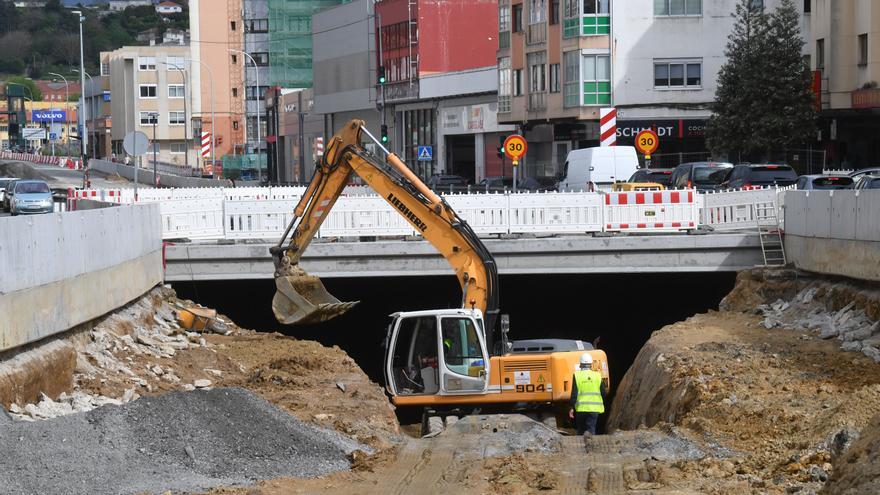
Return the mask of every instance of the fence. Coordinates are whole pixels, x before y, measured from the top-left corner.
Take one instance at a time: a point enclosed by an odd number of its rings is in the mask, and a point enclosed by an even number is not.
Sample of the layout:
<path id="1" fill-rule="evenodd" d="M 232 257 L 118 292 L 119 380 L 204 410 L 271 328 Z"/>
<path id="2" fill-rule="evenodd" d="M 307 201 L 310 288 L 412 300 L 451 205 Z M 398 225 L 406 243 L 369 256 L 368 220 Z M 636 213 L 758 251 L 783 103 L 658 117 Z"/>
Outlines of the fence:
<path id="1" fill-rule="evenodd" d="M 23 161 L 40 164 L 44 164 L 55 165 L 72 169 L 81 170 L 82 168 L 82 162 L 69 157 L 51 156 L 24 153 L 8 152 L 0 152 L 0 159 L 5 159 Z"/>
<path id="2" fill-rule="evenodd" d="M 703 202 L 700 215 L 700 224 L 716 230 L 734 230 L 748 228 L 757 228 L 756 211 L 761 211 L 769 208 L 776 209 L 777 218 L 782 218 L 782 208 L 784 197 L 784 192 L 793 188 L 769 188 L 725 191 L 721 192 L 710 192 L 701 195 Z"/>

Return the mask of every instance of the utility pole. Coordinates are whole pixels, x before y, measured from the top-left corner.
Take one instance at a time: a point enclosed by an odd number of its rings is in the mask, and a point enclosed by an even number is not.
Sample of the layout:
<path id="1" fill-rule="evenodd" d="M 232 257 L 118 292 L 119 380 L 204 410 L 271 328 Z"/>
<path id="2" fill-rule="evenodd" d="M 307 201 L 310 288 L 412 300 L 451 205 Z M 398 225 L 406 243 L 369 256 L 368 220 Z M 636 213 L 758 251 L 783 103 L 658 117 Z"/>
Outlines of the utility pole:
<path id="1" fill-rule="evenodd" d="M 151 116 L 153 131 L 153 183 L 154 187 L 158 187 L 157 159 L 157 131 L 156 133 L 159 114 L 157 113 L 151 113 L 150 116 Z"/>
<path id="2" fill-rule="evenodd" d="M 80 60 L 80 71 L 81 86 L 80 97 L 82 102 L 81 107 L 82 111 L 78 118 L 81 123 L 80 131 L 81 151 L 81 158 L 84 165 L 87 161 L 88 155 L 87 151 L 88 145 L 88 134 L 86 131 L 87 113 L 85 90 L 85 77 L 84 60 L 83 37 L 83 25 L 85 18 L 79 10 L 71 11 L 78 16 L 79 22 Z"/>

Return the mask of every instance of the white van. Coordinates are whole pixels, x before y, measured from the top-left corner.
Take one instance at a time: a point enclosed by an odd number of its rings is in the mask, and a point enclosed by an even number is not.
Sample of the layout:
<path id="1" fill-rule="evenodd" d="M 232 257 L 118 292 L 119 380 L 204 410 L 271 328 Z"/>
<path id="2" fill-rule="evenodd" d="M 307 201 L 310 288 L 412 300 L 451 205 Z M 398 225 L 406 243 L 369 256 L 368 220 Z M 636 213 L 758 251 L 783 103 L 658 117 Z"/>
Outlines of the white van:
<path id="1" fill-rule="evenodd" d="M 614 182 L 626 181 L 637 171 L 639 164 L 635 148 L 631 146 L 608 146 L 573 150 L 568 153 L 558 186 L 558 191 L 603 191 L 610 192 Z"/>

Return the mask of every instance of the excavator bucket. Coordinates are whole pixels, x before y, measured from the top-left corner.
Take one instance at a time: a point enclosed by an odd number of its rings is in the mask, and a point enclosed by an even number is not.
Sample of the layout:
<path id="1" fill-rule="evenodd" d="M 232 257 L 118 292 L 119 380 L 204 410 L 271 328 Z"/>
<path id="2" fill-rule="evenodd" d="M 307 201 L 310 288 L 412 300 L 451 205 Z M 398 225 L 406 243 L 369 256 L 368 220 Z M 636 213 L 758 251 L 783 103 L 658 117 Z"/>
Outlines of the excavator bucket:
<path id="1" fill-rule="evenodd" d="M 328 320 L 345 313 L 359 302 L 341 302 L 328 292 L 318 277 L 304 274 L 298 275 L 276 277 L 276 292 L 273 299 L 272 308 L 277 319 L 280 323 L 289 325 L 317 323 Z"/>

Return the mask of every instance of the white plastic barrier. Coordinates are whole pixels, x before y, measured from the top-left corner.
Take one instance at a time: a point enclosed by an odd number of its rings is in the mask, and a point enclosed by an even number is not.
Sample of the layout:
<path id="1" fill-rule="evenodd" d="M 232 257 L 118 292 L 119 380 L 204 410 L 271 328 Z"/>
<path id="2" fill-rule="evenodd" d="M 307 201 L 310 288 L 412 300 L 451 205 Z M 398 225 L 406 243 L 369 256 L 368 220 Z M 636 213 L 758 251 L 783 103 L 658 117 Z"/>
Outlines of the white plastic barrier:
<path id="1" fill-rule="evenodd" d="M 698 228 L 699 213 L 696 190 L 666 190 L 664 191 L 627 192 L 612 192 L 604 195 L 605 208 L 604 213 L 604 230 L 608 232 L 618 231 L 623 232 L 631 231 L 644 232 L 673 232 Z"/>
<path id="2" fill-rule="evenodd" d="M 414 235 L 415 229 L 383 198 L 376 195 L 363 196 L 340 196 L 330 213 L 324 222 L 319 233 L 321 237 L 362 236 L 389 236 Z"/>
<path id="3" fill-rule="evenodd" d="M 775 188 L 765 188 L 763 189 L 733 190 L 729 191 L 707 193 L 702 195 L 703 204 L 700 217 L 700 224 L 718 230 L 755 229 L 757 226 L 755 212 L 759 210 L 765 211 L 771 207 L 777 209 L 777 216 L 782 217 L 778 212 L 778 197 L 782 196 L 781 192 Z"/>
<path id="4" fill-rule="evenodd" d="M 506 195 L 509 199 L 509 233 L 576 233 L 599 232 L 603 231 L 603 199 L 601 194 L 580 192 L 564 192 L 562 193 L 515 193 Z"/>
<path id="5" fill-rule="evenodd" d="M 291 217 L 296 204 L 295 200 L 264 200 L 260 201 L 248 200 L 224 200 L 225 207 L 224 220 L 225 239 L 244 239 L 255 238 L 260 239 L 280 237 Z"/>
<path id="6" fill-rule="evenodd" d="M 222 198 L 174 200 L 160 202 L 160 212 L 162 220 L 162 239 L 175 238 L 198 238 L 215 239 L 224 237 L 224 207 Z"/>
<path id="7" fill-rule="evenodd" d="M 467 222 L 477 234 L 507 234 L 510 229 L 510 196 L 505 194 L 484 194 L 480 195 L 466 194 L 449 194 L 443 196 L 456 213 Z"/>

